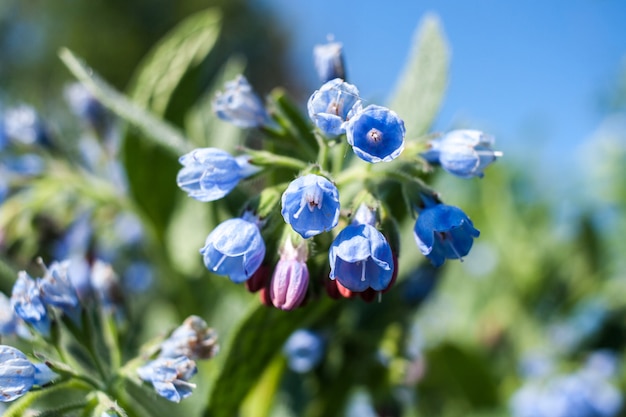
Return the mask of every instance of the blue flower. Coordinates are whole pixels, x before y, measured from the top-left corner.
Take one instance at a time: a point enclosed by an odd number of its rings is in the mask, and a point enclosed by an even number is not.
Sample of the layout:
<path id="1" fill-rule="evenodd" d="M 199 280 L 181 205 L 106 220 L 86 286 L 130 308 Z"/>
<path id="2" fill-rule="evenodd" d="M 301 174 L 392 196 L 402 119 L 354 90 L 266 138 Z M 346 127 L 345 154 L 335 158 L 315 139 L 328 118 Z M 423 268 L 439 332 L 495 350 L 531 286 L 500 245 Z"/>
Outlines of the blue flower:
<path id="1" fill-rule="evenodd" d="M 265 255 L 265 245 L 258 227 L 255 222 L 240 218 L 227 220 L 219 225 L 208 235 L 204 247 L 200 250 L 206 267 L 212 272 L 221 275 L 227 275 L 234 283 L 240 283 L 246 281 L 259 267 Z"/>
<path id="2" fill-rule="evenodd" d="M 296 249 L 292 244 L 291 239 L 287 239 L 286 243 L 281 250 L 281 256 L 274 271 L 270 284 L 270 297 L 273 305 L 278 308 L 284 310 L 292 310 L 300 306 L 304 300 L 307 293 L 309 281 L 309 272 L 306 264 L 307 254 L 307 247 L 305 242 Z"/>
<path id="3" fill-rule="evenodd" d="M 65 87 L 64 92 L 64 96 L 72 112 L 79 117 L 84 120 L 100 134 L 106 133 L 110 120 L 109 115 L 102 103 L 93 96 L 83 84 L 79 83 L 73 83 Z"/>
<path id="4" fill-rule="evenodd" d="M 243 128 L 261 127 L 269 124 L 270 120 L 269 116 L 263 104 L 250 85 L 244 76 L 239 75 L 236 79 L 225 84 L 225 91 L 217 94 L 212 104 L 213 110 L 219 118 Z"/>
<path id="5" fill-rule="evenodd" d="M 217 342 L 217 334 L 213 329 L 208 327 L 207 323 L 199 317 L 192 315 L 185 320 L 182 325 L 175 329 L 172 333 L 161 345 L 159 357 L 174 358 L 181 356 L 187 357 L 191 359 L 208 359 L 213 357 L 219 349 Z"/>
<path id="6" fill-rule="evenodd" d="M 7 402 L 12 401 L 22 396 L 27 392 L 35 385 L 44 385 L 51 381 L 56 375 L 45 364 L 32 364 L 21 351 L 10 346 L 0 345 L 0 402 Z"/>
<path id="7" fill-rule="evenodd" d="M 358 90 L 354 85 L 344 82 L 340 77 L 327 82 L 318 90 L 313 93 L 308 101 L 307 107 L 309 116 L 314 123 L 326 136 L 333 137 L 345 133 L 345 122 L 361 110 L 362 106 Z"/>
<path id="8" fill-rule="evenodd" d="M 342 44 L 337 42 L 329 42 L 325 44 L 315 46 L 313 52 L 315 68 L 321 81 L 325 83 L 336 78 L 344 79 L 346 78 L 342 50 Z"/>
<path id="9" fill-rule="evenodd" d="M 176 358 L 158 358 L 137 369 L 137 373 L 142 380 L 152 383 L 158 395 L 170 401 L 177 403 L 191 395 L 196 385 L 187 381 L 198 372 L 194 361 L 185 356 L 181 356 Z"/>
<path id="10" fill-rule="evenodd" d="M 12 335 L 16 333 L 17 323 L 17 317 L 11 305 L 10 300 L 4 293 L 0 292 L 0 336 L 7 336 Z"/>
<path id="11" fill-rule="evenodd" d="M 198 148 L 183 156 L 178 160 L 184 167 L 178 172 L 177 183 L 180 188 L 187 192 L 189 196 L 197 200 L 205 202 L 217 200 L 225 196 L 238 184 L 240 180 L 256 172 L 256 168 L 249 164 L 245 156 L 236 158 L 222 150 L 214 148 Z"/>
<path id="12" fill-rule="evenodd" d="M 414 236 L 419 249 L 428 258 L 435 267 L 442 265 L 446 259 L 461 259 L 469 253 L 473 243 L 473 239 L 479 236 L 480 232 L 474 228 L 473 224 L 464 212 L 456 207 L 441 204 L 437 204 L 423 209 L 419 215 L 414 228 Z"/>
<path id="13" fill-rule="evenodd" d="M 385 162 L 391 161 L 400 155 L 404 148 L 405 127 L 403 122 L 396 113 L 384 107 L 375 105 L 370 105 L 357 114 L 349 120 L 346 126 L 347 141 L 352 146 L 355 153 L 358 157 L 370 163 Z"/>
<path id="14" fill-rule="evenodd" d="M 304 238 L 309 238 L 334 228 L 338 223 L 340 207 L 338 190 L 329 180 L 321 176 L 313 174 L 309 174 L 298 178 L 291 182 L 283 194 L 281 199 L 282 205 L 281 213 L 286 223 L 290 224 L 293 229 Z"/>
<path id="15" fill-rule="evenodd" d="M 300 373 L 305 373 L 310 371 L 321 362 L 324 354 L 324 341 L 318 333 L 309 330 L 299 329 L 290 335 L 283 348 L 283 354 L 286 356 L 289 368 L 295 372 Z"/>
<path id="16" fill-rule="evenodd" d="M 54 262 L 50 265 L 42 279 L 38 280 L 39 291 L 42 301 L 47 305 L 56 307 L 60 309 L 72 319 L 76 324 L 80 324 L 81 305 L 76 291 L 71 281 L 68 276 L 68 271 L 70 263 L 68 260 L 60 263 Z"/>
<path id="17" fill-rule="evenodd" d="M 372 224 L 354 222 L 339 233 L 331 245 L 329 253 L 330 270 L 330 279 L 336 279 L 344 287 L 354 292 L 362 292 L 370 288 L 376 291 L 385 290 L 391 282 L 394 271 L 394 264 L 392 252 L 389 244 L 383 235 Z"/>
<path id="18" fill-rule="evenodd" d="M 494 141 L 493 137 L 476 130 L 455 130 L 448 133 L 442 137 L 429 142 L 430 149 L 421 154 L 428 162 L 441 165 L 447 171 L 461 178 L 483 177 L 485 168 L 503 154 L 501 152 L 495 151 L 492 148 Z"/>
<path id="19" fill-rule="evenodd" d="M 13 287 L 11 299 L 11 303 L 17 316 L 33 327 L 36 331 L 46 337 L 50 335 L 50 319 L 45 305 L 41 297 L 39 288 L 34 280 L 24 271 L 20 271 L 17 279 Z"/>
<path id="20" fill-rule="evenodd" d="M 46 146 L 51 145 L 51 140 L 47 131 L 41 119 L 33 107 L 26 105 L 21 105 L 8 109 L 5 113 L 4 118 L 5 132 L 8 137 L 14 141 L 27 145 L 33 145 L 38 144 Z"/>

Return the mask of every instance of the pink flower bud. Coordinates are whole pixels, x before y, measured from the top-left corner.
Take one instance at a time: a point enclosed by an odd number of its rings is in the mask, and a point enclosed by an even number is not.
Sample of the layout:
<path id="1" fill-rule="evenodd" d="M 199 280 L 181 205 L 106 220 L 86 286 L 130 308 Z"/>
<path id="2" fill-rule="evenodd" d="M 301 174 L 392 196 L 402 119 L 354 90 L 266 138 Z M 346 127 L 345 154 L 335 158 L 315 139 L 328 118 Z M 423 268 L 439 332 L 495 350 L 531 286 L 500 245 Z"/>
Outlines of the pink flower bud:
<path id="1" fill-rule="evenodd" d="M 295 259 L 281 259 L 277 265 L 272 278 L 270 286 L 270 297 L 274 306 L 283 310 L 292 310 L 300 306 L 304 299 L 308 288 L 309 278 L 309 273 L 306 263 Z"/>

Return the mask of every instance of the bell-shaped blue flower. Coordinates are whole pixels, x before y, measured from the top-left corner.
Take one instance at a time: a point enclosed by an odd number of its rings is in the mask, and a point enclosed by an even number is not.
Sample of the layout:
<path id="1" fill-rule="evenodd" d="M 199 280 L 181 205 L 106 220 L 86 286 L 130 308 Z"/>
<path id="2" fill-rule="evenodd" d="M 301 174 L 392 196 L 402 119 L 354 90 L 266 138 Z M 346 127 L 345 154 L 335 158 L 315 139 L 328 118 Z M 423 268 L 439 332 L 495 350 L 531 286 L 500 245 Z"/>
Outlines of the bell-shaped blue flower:
<path id="1" fill-rule="evenodd" d="M 428 258 L 435 267 L 441 266 L 446 259 L 461 259 L 469 253 L 473 243 L 473 239 L 479 236 L 480 232 L 474 228 L 473 223 L 460 208 L 442 204 L 436 204 L 425 208 L 420 212 L 414 228 L 414 237 L 421 252 Z"/>
<path id="2" fill-rule="evenodd" d="M 22 396 L 27 392 L 35 385 L 44 385 L 48 383 L 57 376 L 44 364 L 32 364 L 23 353 L 17 349 L 13 347 L 5 345 L 0 345 L 0 402 L 7 402 L 12 401 Z"/>
<path id="3" fill-rule="evenodd" d="M 197 373 L 196 363 L 192 360 L 184 356 L 175 358 L 158 358 L 137 369 L 137 373 L 142 380 L 152 383 L 158 395 L 170 401 L 177 403 L 191 395 L 196 385 L 187 381 Z"/>
<path id="4" fill-rule="evenodd" d="M 354 85 L 344 82 L 341 78 L 337 78 L 325 83 L 320 89 L 315 91 L 308 100 L 307 106 L 309 117 L 325 136 L 332 137 L 345 133 L 345 122 L 352 117 L 362 109 L 361 101 L 358 90 Z"/>
<path id="5" fill-rule="evenodd" d="M 314 62 L 315 68 L 320 79 L 324 83 L 332 80 L 336 78 L 345 79 L 345 69 L 342 51 L 342 45 L 341 43 L 329 41 L 325 44 L 316 45 L 313 50 Z"/>
<path id="6" fill-rule="evenodd" d="M 266 251 L 265 245 L 256 222 L 247 220 L 243 218 L 228 219 L 220 224 L 208 235 L 204 247 L 200 250 L 206 267 L 212 272 L 221 275 L 227 275 L 234 283 L 240 283 L 245 281 L 258 269 L 262 262 Z"/>
<path id="7" fill-rule="evenodd" d="M 485 168 L 503 154 L 501 152 L 493 150 L 494 140 L 493 136 L 484 133 L 476 130 L 454 130 L 439 138 L 429 142 L 430 148 L 425 152 L 421 154 L 428 162 L 435 164 L 440 164 L 442 168 L 454 175 L 462 178 L 483 177 Z"/>
<path id="8" fill-rule="evenodd" d="M 181 356 L 185 356 L 191 359 L 208 359 L 213 357 L 219 349 L 217 342 L 217 334 L 213 329 L 208 327 L 207 323 L 199 317 L 192 315 L 185 320 L 182 325 L 175 329 L 169 337 L 161 344 L 160 357 L 175 358 Z"/>
<path id="9" fill-rule="evenodd" d="M 338 190 L 334 184 L 324 177 L 313 174 L 308 174 L 292 181 L 282 196 L 282 215 L 286 223 L 290 224 L 293 229 L 304 238 L 309 238 L 334 228 L 338 223 L 340 207 Z"/>
<path id="10" fill-rule="evenodd" d="M 381 291 L 386 289 L 392 281 L 395 266 L 391 249 L 389 244 L 383 235 L 371 224 L 355 221 L 340 232 L 331 245 L 329 253 L 330 270 L 330 279 L 336 279 L 344 287 L 353 292 L 362 292 L 370 288 L 376 291 Z"/>
<path id="11" fill-rule="evenodd" d="M 16 314 L 25 322 L 30 325 L 39 333 L 46 337 L 50 335 L 50 319 L 45 305 L 41 297 L 40 290 L 35 281 L 25 271 L 20 271 L 17 279 L 12 290 L 11 303 Z"/>
<path id="12" fill-rule="evenodd" d="M 374 105 L 370 105 L 350 119 L 346 125 L 346 134 L 348 143 L 352 146 L 355 153 L 358 157 L 370 163 L 385 162 L 393 160 L 400 155 L 404 148 L 405 127 L 403 122 L 396 113 L 385 107 Z"/>
<path id="13" fill-rule="evenodd" d="M 212 103 L 213 110 L 219 118 L 243 128 L 260 127 L 266 125 L 270 122 L 269 116 L 261 100 L 255 93 L 245 77 L 240 75 L 235 79 L 225 83 L 225 91 L 218 93 Z"/>
<path id="14" fill-rule="evenodd" d="M 304 329 L 299 329 L 290 335 L 283 347 L 283 353 L 287 359 L 288 367 L 295 372 L 300 373 L 307 373 L 320 363 L 324 355 L 325 345 L 324 341 L 318 333 Z"/>
<path id="15" fill-rule="evenodd" d="M 180 188 L 187 192 L 189 196 L 197 200 L 205 202 L 217 200 L 223 197 L 236 187 L 240 180 L 256 172 L 256 168 L 249 164 L 245 156 L 235 158 L 225 151 L 215 148 L 198 148 L 180 157 L 179 161 L 183 166 L 177 176 L 177 183 Z"/>
<path id="16" fill-rule="evenodd" d="M 72 319 L 76 324 L 80 324 L 81 305 L 78 296 L 78 294 L 68 276 L 68 271 L 70 264 L 69 260 L 61 262 L 53 262 L 47 270 L 43 278 L 38 281 L 40 296 L 43 302 L 47 305 L 56 307 L 60 309 Z"/>

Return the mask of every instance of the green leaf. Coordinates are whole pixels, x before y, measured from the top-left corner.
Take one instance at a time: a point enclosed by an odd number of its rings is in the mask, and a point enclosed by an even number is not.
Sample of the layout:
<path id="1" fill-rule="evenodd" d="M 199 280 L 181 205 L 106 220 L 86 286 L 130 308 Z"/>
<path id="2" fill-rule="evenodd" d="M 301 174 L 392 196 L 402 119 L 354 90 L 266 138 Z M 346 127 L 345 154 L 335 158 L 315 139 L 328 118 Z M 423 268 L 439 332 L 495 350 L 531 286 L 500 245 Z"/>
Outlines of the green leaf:
<path id="1" fill-rule="evenodd" d="M 261 305 L 257 307 L 244 319 L 224 350 L 214 359 L 223 358 L 223 364 L 218 372 L 209 395 L 209 402 L 204 414 L 207 417 L 230 417 L 238 414 L 238 409 L 249 390 L 254 387 L 266 368 L 272 361 L 276 354 L 280 353 L 282 346 L 291 333 L 297 329 L 306 326 L 332 311 L 334 307 L 341 305 L 326 298 L 308 304 L 301 308 L 290 312 L 286 312 Z"/>
<path id="2" fill-rule="evenodd" d="M 409 138 L 417 138 L 427 132 L 440 107 L 446 86 L 449 60 L 449 53 L 446 39 L 437 16 L 431 14 L 424 17 L 417 30 L 410 57 L 402 74 L 399 79 L 389 106 L 403 118 Z"/>
<path id="3" fill-rule="evenodd" d="M 30 392 L 12 403 L 4 412 L 3 417 L 20 417 L 25 415 L 29 415 L 29 411 L 34 410 L 44 413 L 38 415 L 65 415 L 59 411 L 83 408 L 86 404 L 86 397 L 91 387 L 83 382 L 75 380 L 70 381 L 43 388 L 39 390 Z"/>
<path id="4" fill-rule="evenodd" d="M 179 130 L 166 122 L 156 117 L 133 102 L 102 79 L 89 67 L 68 49 L 62 48 L 59 54 L 60 58 L 76 78 L 104 105 L 116 114 L 138 128 L 152 142 L 160 145 L 176 156 L 182 155 L 190 150 L 187 139 Z"/>
<path id="5" fill-rule="evenodd" d="M 155 46 L 141 64 L 130 95 L 135 103 L 144 108 L 148 108 L 158 115 L 164 114 L 174 91 L 187 71 L 202 62 L 214 46 L 220 31 L 221 15 L 217 9 L 208 9 L 190 16 L 171 31 Z"/>

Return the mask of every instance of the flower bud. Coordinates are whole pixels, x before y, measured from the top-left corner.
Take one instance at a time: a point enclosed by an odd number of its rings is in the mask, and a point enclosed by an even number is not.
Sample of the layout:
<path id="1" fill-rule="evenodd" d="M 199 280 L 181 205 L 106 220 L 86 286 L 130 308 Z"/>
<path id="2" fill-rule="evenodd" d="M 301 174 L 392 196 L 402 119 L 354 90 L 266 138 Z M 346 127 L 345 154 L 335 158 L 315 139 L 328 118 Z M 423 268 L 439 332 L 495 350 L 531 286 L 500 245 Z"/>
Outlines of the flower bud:
<path id="1" fill-rule="evenodd" d="M 281 251 L 281 258 L 276 266 L 270 285 L 270 298 L 274 306 L 283 310 L 292 310 L 300 306 L 304 299 L 308 288 L 309 278 L 309 272 L 305 261 L 307 257 L 306 244 L 304 241 L 298 249 L 294 248 L 290 238 L 287 240 Z"/>

